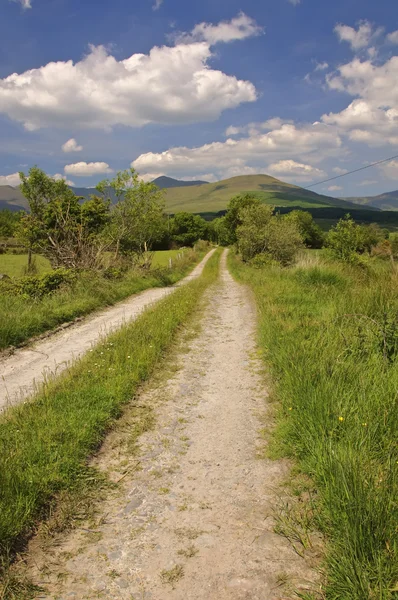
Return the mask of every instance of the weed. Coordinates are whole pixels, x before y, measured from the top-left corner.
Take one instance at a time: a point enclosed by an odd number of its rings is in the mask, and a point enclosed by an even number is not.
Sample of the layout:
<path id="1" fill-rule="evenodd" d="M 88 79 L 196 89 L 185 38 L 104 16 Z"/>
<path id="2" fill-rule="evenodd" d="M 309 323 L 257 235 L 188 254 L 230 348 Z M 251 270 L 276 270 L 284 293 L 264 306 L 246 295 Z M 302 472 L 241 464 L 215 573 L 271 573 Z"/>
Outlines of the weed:
<path id="1" fill-rule="evenodd" d="M 184 569 L 182 565 L 177 564 L 169 570 L 164 570 L 160 573 L 160 577 L 162 581 L 162 583 L 171 585 L 174 590 L 176 584 L 184 575 Z"/>
<path id="2" fill-rule="evenodd" d="M 191 558 L 198 554 L 199 550 L 192 544 L 187 548 L 178 550 L 177 554 L 186 558 Z"/>

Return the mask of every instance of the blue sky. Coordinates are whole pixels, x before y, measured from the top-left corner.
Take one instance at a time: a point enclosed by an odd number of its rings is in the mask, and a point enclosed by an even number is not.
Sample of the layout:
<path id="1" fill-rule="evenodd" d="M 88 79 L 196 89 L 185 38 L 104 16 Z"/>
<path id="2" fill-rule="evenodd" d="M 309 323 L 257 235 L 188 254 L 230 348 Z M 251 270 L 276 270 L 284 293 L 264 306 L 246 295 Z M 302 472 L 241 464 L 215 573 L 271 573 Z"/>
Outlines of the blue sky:
<path id="1" fill-rule="evenodd" d="M 110 3 L 102 0 L 0 0 L 0 184 L 18 185 L 17 172 L 36 164 L 52 175 L 65 178 L 78 186 L 94 186 L 98 180 L 132 164 L 146 179 L 164 174 L 179 178 L 216 180 L 240 174 L 265 173 L 304 186 L 398 153 L 398 12 L 395 0 L 335 0 L 334 4 L 312 0 L 208 0 L 193 4 L 182 0 L 114 0 Z M 398 188 L 398 160 L 315 188 L 318 192 L 337 196 L 371 195 Z"/>

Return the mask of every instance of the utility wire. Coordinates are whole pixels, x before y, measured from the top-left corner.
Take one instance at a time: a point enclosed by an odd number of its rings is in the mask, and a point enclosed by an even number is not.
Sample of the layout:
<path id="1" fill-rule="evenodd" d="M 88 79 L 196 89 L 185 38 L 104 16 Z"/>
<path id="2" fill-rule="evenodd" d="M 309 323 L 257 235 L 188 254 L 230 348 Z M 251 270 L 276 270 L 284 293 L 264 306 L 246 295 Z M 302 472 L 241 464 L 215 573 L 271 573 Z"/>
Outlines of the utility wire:
<path id="1" fill-rule="evenodd" d="M 313 184 L 302 189 L 309 189 L 318 185 L 338 179 L 346 176 L 351 174 L 359 172 L 382 163 L 388 162 L 397 158 L 398 158 L 398 155 L 392 157 L 378 161 L 360 168 L 353 170 L 343 174 L 338 175 L 333 177 Z"/>

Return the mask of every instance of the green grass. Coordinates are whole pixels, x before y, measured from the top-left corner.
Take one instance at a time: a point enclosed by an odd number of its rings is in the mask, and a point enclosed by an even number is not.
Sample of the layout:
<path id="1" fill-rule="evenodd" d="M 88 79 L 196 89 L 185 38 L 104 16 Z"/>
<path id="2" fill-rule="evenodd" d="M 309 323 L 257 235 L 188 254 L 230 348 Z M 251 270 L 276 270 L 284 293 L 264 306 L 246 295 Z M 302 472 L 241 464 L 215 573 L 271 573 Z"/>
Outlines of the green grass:
<path id="1" fill-rule="evenodd" d="M 0 273 L 8 275 L 10 277 L 21 277 L 26 274 L 27 260 L 27 254 L 16 255 L 10 254 L 0 254 Z M 40 275 L 51 271 L 51 266 L 48 260 L 44 257 L 39 255 L 35 255 L 34 258 L 37 268 L 37 274 Z"/>
<path id="2" fill-rule="evenodd" d="M 246 266 L 231 256 L 231 268 L 239 280 L 250 285 L 255 292 L 259 313 L 259 342 L 265 362 L 271 373 L 277 405 L 277 426 L 272 442 L 273 451 L 297 459 L 300 469 L 311 478 L 316 489 L 315 524 L 326 537 L 326 573 L 325 597 L 329 600 L 390 600 L 398 597 L 398 395 L 398 275 L 385 263 L 371 263 L 368 271 L 357 270 L 317 259 L 292 269 L 270 268 L 261 270 Z"/>
<path id="3" fill-rule="evenodd" d="M 165 267 L 169 267 L 169 261 L 171 258 L 174 265 L 176 259 L 178 255 L 183 255 L 187 250 L 183 251 L 179 250 L 169 250 L 167 251 L 159 251 L 154 253 L 152 264 L 153 267 L 159 267 L 157 266 Z"/>
<path id="4" fill-rule="evenodd" d="M 165 354 L 179 328 L 197 308 L 198 302 L 207 288 L 218 276 L 219 250 L 208 262 L 201 277 L 182 287 L 147 311 L 134 322 L 109 337 L 54 382 L 50 384 L 32 401 L 13 408 L 0 418 L 0 556 L 6 564 L 9 556 L 26 538 L 39 519 L 43 517 L 58 496 L 66 491 L 74 493 L 80 482 L 96 476 L 87 464 L 88 457 L 93 454 L 114 422 L 121 414 L 125 404 L 133 400 L 139 384 L 150 377 L 153 370 Z M 134 423 L 128 424 L 134 429 Z"/>
<path id="5" fill-rule="evenodd" d="M 138 271 L 132 271 L 128 273 L 121 279 L 107 279 L 98 274 L 92 273 L 86 273 L 81 275 L 73 286 L 69 286 L 39 300 L 26 299 L 18 296 L 0 295 L 0 349 L 19 345 L 34 336 L 38 335 L 74 318 L 86 315 L 95 310 L 115 303 L 131 295 L 152 287 L 160 287 L 173 284 L 184 276 L 203 255 L 192 251 L 186 251 L 180 261 L 174 260 L 172 270 L 155 271 L 144 274 Z M 162 257 L 164 253 L 157 253 L 157 261 Z M 154 267 L 162 266 L 159 264 Z"/>

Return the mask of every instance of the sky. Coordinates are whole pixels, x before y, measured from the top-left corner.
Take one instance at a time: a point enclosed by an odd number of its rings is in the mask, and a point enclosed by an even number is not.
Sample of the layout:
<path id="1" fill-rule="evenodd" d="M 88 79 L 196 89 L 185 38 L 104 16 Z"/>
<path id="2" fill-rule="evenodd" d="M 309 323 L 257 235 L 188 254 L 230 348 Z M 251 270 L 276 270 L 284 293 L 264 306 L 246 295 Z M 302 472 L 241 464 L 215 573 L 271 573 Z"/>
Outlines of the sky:
<path id="1" fill-rule="evenodd" d="M 0 0 L 0 185 L 19 185 L 18 173 L 36 165 L 55 178 L 62 178 L 79 187 L 93 187 L 100 180 L 132 165 L 146 181 L 164 174 L 178 179 L 215 181 L 239 175 L 263 173 L 304 187 L 398 154 L 398 0 L 268 0 L 202 0 L 197 3 L 175 0 Z M 315 192 L 335 196 L 367 196 L 398 189 L 398 159 L 312 188 Z"/>

